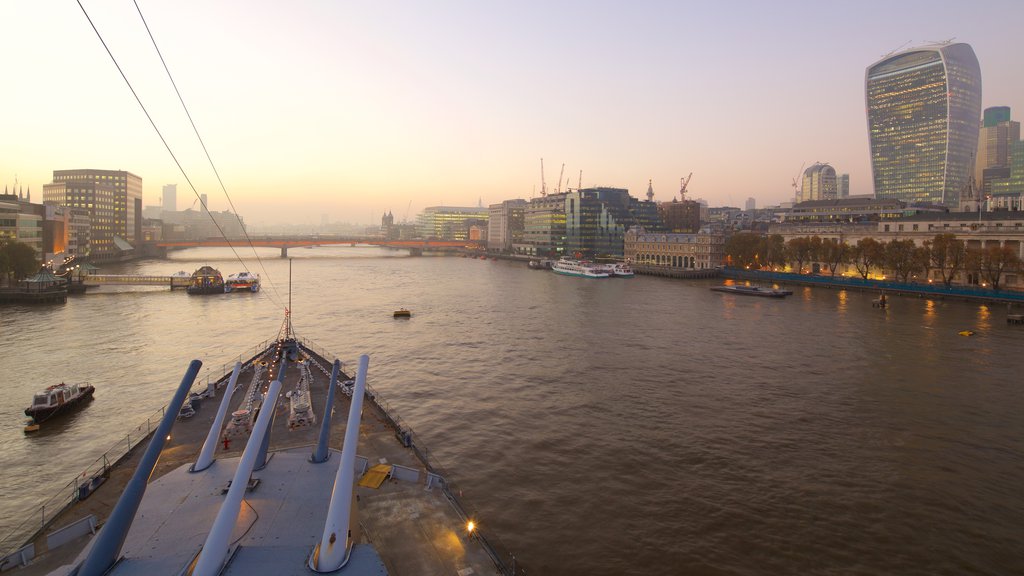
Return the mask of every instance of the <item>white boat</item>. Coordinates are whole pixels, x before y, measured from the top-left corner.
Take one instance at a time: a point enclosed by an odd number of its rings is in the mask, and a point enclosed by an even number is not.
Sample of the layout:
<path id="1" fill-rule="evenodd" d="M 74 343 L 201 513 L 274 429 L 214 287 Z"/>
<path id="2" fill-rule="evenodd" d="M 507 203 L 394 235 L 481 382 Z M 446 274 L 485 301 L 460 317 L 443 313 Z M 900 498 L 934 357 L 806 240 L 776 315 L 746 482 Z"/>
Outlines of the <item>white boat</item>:
<path id="1" fill-rule="evenodd" d="M 630 264 L 626 262 L 618 262 L 608 265 L 611 270 L 613 276 L 617 277 L 630 278 L 634 277 L 634 272 Z"/>
<path id="2" fill-rule="evenodd" d="M 225 282 L 224 291 L 227 293 L 239 291 L 243 291 L 258 292 L 260 288 L 260 276 L 252 274 L 246 271 L 230 275 Z"/>
<path id="3" fill-rule="evenodd" d="M 592 278 L 608 278 L 611 274 L 606 265 L 585 261 L 566 259 L 563 258 L 553 263 L 551 268 L 554 272 L 565 275 Z"/>

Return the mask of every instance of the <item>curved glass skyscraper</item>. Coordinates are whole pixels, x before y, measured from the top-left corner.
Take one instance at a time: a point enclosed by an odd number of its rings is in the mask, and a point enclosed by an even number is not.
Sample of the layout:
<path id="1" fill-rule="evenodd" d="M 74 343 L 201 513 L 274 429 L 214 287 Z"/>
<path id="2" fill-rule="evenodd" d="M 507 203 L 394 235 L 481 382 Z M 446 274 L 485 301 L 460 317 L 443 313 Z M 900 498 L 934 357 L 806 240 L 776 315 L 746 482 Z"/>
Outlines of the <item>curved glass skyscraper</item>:
<path id="1" fill-rule="evenodd" d="M 980 67 L 972 48 L 968 44 L 959 43 L 930 47 L 915 48 L 886 57 L 867 68 L 865 81 L 868 125 L 875 198 L 893 198 L 907 202 L 928 202 L 957 206 L 961 189 L 968 183 L 973 169 L 979 131 L 982 89 Z"/>

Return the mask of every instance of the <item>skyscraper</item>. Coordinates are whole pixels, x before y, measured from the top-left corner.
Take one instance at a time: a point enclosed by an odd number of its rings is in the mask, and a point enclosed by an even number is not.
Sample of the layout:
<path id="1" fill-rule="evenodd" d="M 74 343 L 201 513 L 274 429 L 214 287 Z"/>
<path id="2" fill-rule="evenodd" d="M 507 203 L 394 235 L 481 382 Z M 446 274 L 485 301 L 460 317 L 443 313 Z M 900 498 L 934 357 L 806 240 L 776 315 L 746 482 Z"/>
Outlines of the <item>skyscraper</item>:
<path id="1" fill-rule="evenodd" d="M 836 180 L 837 184 L 837 194 L 838 198 L 845 198 L 849 197 L 850 187 L 849 174 L 837 174 Z"/>
<path id="2" fill-rule="evenodd" d="M 162 210 L 173 212 L 177 210 L 176 195 L 176 184 L 168 184 L 163 186 L 162 191 Z"/>
<path id="3" fill-rule="evenodd" d="M 977 145 L 982 91 L 980 65 L 969 44 L 957 43 L 915 48 L 887 56 L 867 68 L 865 77 L 867 116 L 875 196 L 879 198 L 895 198 L 909 203 L 928 202 L 957 206 L 961 189 L 967 184 L 972 172 Z"/>
<path id="4" fill-rule="evenodd" d="M 1009 171 L 1011 160 L 1010 150 L 1013 144 L 1020 140 L 1020 123 L 1011 119 L 1011 112 L 1008 106 L 985 108 L 982 125 L 980 130 L 975 170 L 975 181 L 985 194 L 990 194 L 993 180 L 1009 178 Z"/>

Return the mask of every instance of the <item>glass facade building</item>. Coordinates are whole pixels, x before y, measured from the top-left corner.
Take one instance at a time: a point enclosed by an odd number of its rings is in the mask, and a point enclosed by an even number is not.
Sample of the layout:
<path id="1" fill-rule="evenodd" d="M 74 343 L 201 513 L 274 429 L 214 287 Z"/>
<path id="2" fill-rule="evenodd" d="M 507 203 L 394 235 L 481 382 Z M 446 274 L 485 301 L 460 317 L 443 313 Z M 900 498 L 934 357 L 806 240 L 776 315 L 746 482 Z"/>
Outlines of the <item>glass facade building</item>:
<path id="1" fill-rule="evenodd" d="M 92 231 L 91 245 L 93 255 L 101 257 L 122 252 L 113 241 L 115 237 L 134 242 L 141 238 L 142 217 L 141 212 L 142 190 L 142 178 L 129 172 L 91 169 L 74 170 L 54 170 L 53 182 L 44 186 L 44 202 L 87 210 L 91 221 Z"/>
<path id="2" fill-rule="evenodd" d="M 417 216 L 417 228 L 421 237 L 425 239 L 454 240 L 469 240 L 469 229 L 475 225 L 486 225 L 489 217 L 489 212 L 487 208 L 479 207 L 429 207 Z"/>
<path id="3" fill-rule="evenodd" d="M 867 68 L 865 77 L 867 116 L 874 189 L 876 198 L 892 198 L 911 203 L 929 202 L 949 206 L 958 206 L 960 192 L 972 175 L 978 139 L 982 89 L 979 63 L 971 47 L 962 43 L 912 49 L 886 57 Z"/>

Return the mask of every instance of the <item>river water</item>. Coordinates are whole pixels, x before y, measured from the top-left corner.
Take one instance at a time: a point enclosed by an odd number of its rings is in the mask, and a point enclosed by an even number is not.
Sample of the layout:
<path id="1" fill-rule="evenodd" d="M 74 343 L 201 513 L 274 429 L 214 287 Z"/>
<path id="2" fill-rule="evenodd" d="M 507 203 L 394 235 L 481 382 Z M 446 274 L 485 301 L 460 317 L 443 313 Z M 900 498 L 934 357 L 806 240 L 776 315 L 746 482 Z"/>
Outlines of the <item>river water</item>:
<path id="1" fill-rule="evenodd" d="M 711 292 L 712 282 L 651 278 L 588 280 L 529 270 L 520 263 L 447 257 L 410 257 L 383 248 L 292 249 L 295 330 L 348 362 L 370 353 L 369 381 L 414 430 L 479 511 L 478 522 L 500 536 L 532 574 L 1024 574 L 1024 386 L 1021 379 L 1024 329 L 1005 324 L 1006 306 L 893 297 L 887 310 L 872 309 L 870 294 L 803 287 L 782 301 Z M 105 288 L 58 306 L 2 309 L 0 369 L 6 393 L 0 398 L 0 525 L 5 531 L 169 398 L 191 358 L 203 359 L 213 376 L 225 364 L 278 332 L 287 298 L 288 263 L 266 249 L 262 266 L 247 259 L 250 270 L 265 275 L 262 293 L 196 297 L 159 288 Z M 58 426 L 26 437 L 21 413 L 36 389 L 61 381 L 89 381 L 98 387 L 95 402 Z M 229 250 L 199 249 L 175 253 L 170 261 L 143 261 L 105 268 L 102 272 L 168 274 L 210 263 L 227 274 L 241 269 Z M 390 312 L 402 306 L 414 311 L 411 321 L 395 321 Z"/>

